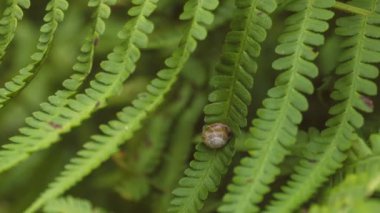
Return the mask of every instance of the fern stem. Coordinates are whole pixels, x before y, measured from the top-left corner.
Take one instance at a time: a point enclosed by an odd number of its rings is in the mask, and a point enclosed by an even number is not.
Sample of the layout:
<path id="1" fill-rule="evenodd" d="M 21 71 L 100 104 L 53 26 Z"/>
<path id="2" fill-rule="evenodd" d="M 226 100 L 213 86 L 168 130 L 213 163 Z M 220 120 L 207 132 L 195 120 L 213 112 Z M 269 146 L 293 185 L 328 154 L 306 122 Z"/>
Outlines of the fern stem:
<path id="1" fill-rule="evenodd" d="M 371 14 L 371 11 L 358 7 L 341 2 L 339 2 L 337 1 L 334 6 L 334 8 L 339 10 L 351 13 L 360 15 L 367 16 Z"/>

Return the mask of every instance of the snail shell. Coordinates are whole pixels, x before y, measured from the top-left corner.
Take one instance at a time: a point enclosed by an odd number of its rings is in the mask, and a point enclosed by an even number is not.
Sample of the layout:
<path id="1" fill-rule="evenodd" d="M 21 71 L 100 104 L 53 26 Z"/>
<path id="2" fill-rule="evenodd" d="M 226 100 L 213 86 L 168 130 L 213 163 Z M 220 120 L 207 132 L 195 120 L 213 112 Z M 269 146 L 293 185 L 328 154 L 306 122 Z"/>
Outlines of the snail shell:
<path id="1" fill-rule="evenodd" d="M 215 149 L 223 147 L 228 141 L 230 137 L 231 130 L 229 126 L 225 124 L 221 123 L 214 123 L 203 127 L 202 136 L 203 141 L 205 145 L 206 145 L 210 148 Z"/>

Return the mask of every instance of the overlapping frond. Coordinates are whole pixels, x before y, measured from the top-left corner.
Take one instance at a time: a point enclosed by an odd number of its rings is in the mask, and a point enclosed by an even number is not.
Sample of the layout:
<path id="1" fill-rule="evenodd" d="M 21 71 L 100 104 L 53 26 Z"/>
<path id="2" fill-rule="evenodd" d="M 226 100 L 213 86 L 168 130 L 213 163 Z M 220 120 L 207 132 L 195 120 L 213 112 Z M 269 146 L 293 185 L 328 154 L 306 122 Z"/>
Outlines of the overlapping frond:
<path id="1" fill-rule="evenodd" d="M 323 203 L 318 205 L 313 205 L 310 210 L 309 213 L 329 213 L 344 212 L 348 210 L 352 212 L 377 212 L 380 207 L 380 203 L 375 199 L 370 196 L 377 192 L 380 185 L 380 172 L 378 171 L 375 174 L 361 173 L 347 175 L 343 181 L 337 185 L 333 187 L 325 194 Z"/>
<path id="2" fill-rule="evenodd" d="M 94 208 L 90 202 L 86 200 L 81 199 L 72 197 L 70 196 L 66 196 L 68 197 L 64 197 L 58 198 L 49 202 L 44 206 L 43 211 L 43 212 L 48 213 L 101 213 L 106 212 L 99 208 Z"/>
<path id="3" fill-rule="evenodd" d="M 378 77 L 379 71 L 377 67 L 372 64 L 380 62 L 380 20 L 379 16 L 380 4 L 379 0 L 356 0 L 349 3 L 367 9 L 371 13 L 367 16 L 352 16 L 340 18 L 337 22 L 338 26 L 336 33 L 347 38 L 342 43 L 344 50 L 340 58 L 340 64 L 335 73 L 341 77 L 335 82 L 334 91 L 331 96 L 333 100 L 338 101 L 337 104 L 330 108 L 329 113 L 332 117 L 326 123 L 327 128 L 321 133 L 321 138 L 311 143 L 306 152 L 306 159 L 301 160 L 295 169 L 295 173 L 291 177 L 290 182 L 283 188 L 283 192 L 279 194 L 275 194 L 276 201 L 273 202 L 268 209 L 269 212 L 275 211 L 290 212 L 298 207 L 304 202 L 309 199 L 321 184 L 326 181 L 328 177 L 341 167 L 343 162 L 346 158 L 346 152 L 351 146 L 352 142 L 355 138 L 355 129 L 359 128 L 363 125 L 364 119 L 359 111 L 370 112 L 372 108 L 369 103 L 367 96 L 375 95 L 377 92 L 377 86 L 372 80 Z"/>
<path id="4" fill-rule="evenodd" d="M 315 78 L 318 74 L 318 69 L 312 61 L 316 58 L 317 54 L 313 48 L 324 44 L 324 36 L 321 34 L 328 29 L 328 20 L 333 17 L 333 13 L 327 9 L 333 6 L 334 1 L 302 0 L 298 0 L 287 6 L 287 9 L 294 13 L 285 20 L 286 27 L 284 32 L 279 38 L 280 43 L 276 48 L 276 52 L 283 56 L 272 63 L 275 70 L 284 71 L 276 78 L 275 87 L 269 90 L 268 96 L 263 102 L 264 108 L 259 109 L 257 113 L 258 118 L 253 120 L 247 145 L 250 151 L 250 156 L 242 159 L 241 163 L 236 169 L 232 184 L 228 187 L 228 191 L 223 200 L 224 202 L 219 209 L 220 212 L 255 212 L 259 211 L 258 205 L 262 200 L 265 193 L 269 192 L 269 184 L 274 181 L 275 177 L 280 171 L 278 165 L 289 152 L 289 147 L 295 143 L 298 129 L 298 124 L 302 121 L 302 116 L 301 112 L 307 110 L 309 104 L 304 94 L 309 94 L 313 93 L 313 86 L 309 78 Z"/>
<path id="5" fill-rule="evenodd" d="M 367 143 L 359 137 L 354 142 L 350 153 L 355 156 L 355 160 L 352 162 L 347 164 L 338 172 L 334 181 L 335 185 L 331 188 L 325 191 L 323 198 L 320 203 L 311 205 L 310 212 L 315 213 L 324 212 L 329 213 L 338 212 L 342 212 L 348 209 L 353 212 L 377 212 L 380 207 L 379 203 L 376 199 L 372 199 L 374 194 L 379 191 L 380 185 L 380 155 L 379 149 L 380 135 L 375 133 L 370 138 L 369 143 Z"/>
<path id="6" fill-rule="evenodd" d="M 13 39 L 15 34 L 18 23 L 18 21 L 22 19 L 23 17 L 23 13 L 22 8 L 26 9 L 30 7 L 30 1 L 28 0 L 7 0 L 7 6 L 4 11 L 0 20 L 0 65 L 6 52 L 6 50 L 9 45 Z"/>
<path id="7" fill-rule="evenodd" d="M 85 90 L 85 93 L 76 95 L 74 98 L 67 99 L 80 84 L 84 77 L 82 74 L 76 73 L 68 80 L 63 83 L 66 90 L 57 93 L 53 96 L 49 98 L 49 103 L 42 104 L 42 111 L 35 112 L 32 117 L 26 119 L 27 126 L 20 129 L 20 134 L 10 138 L 13 143 L 2 146 L 6 149 L 0 150 L 0 172 L 8 169 L 25 159 L 33 152 L 43 149 L 58 141 L 60 135 L 70 130 L 73 126 L 77 125 L 94 111 L 100 108 L 105 103 L 106 99 L 115 94 L 121 87 L 122 83 L 128 78 L 135 68 L 135 64 L 140 56 L 140 48 L 145 47 L 148 41 L 147 34 L 153 31 L 153 23 L 147 19 L 155 9 L 157 0 L 150 0 L 148 1 L 138 1 L 136 6 L 131 8 L 129 14 L 133 17 L 123 28 L 118 35 L 122 40 L 121 44 L 115 47 L 112 53 L 108 54 L 108 59 L 101 64 L 103 71 L 99 72 L 90 83 L 90 87 Z M 104 30 L 104 25 L 101 16 L 105 16 L 109 14 L 109 9 L 105 3 L 112 3 L 115 1 L 102 1 L 97 5 L 99 6 L 98 15 L 95 27 L 95 35 Z M 78 59 L 80 63 L 76 66 L 74 66 L 76 70 L 86 70 L 85 67 L 90 68 L 86 62 L 93 59 L 80 56 Z M 92 47 L 89 43 L 84 45 L 84 50 L 89 52 Z M 96 5 L 97 1 L 90 1 L 90 5 Z"/>
<path id="8" fill-rule="evenodd" d="M 8 101 L 25 87 L 32 79 L 34 77 L 47 56 L 53 41 L 55 33 L 57 29 L 59 24 L 63 21 L 64 17 L 64 11 L 68 9 L 69 3 L 65 0 L 50 0 L 46 7 L 47 12 L 43 19 L 45 23 L 41 26 L 40 31 L 41 32 L 36 48 L 37 48 L 36 52 L 31 55 L 32 62 L 27 65 L 19 70 L 17 75 L 13 77 L 10 81 L 6 82 L 3 88 L 0 88 L 0 108 L 2 108 Z M 17 1 L 17 3 L 22 2 L 22 4 L 20 5 L 29 6 L 29 2 L 24 0 L 22 1 Z M 16 7 L 18 11 L 20 14 L 18 5 Z M 17 17 L 22 17 L 19 13 Z"/>
<path id="9" fill-rule="evenodd" d="M 216 68 L 211 80 L 211 84 L 214 88 L 213 92 L 208 96 L 211 103 L 204 107 L 205 123 L 213 123 L 220 122 L 228 125 L 237 136 L 240 132 L 240 128 L 246 126 L 247 122 L 246 118 L 248 111 L 248 106 L 251 100 L 251 96 L 249 91 L 253 85 L 253 76 L 257 68 L 255 58 L 259 56 L 260 52 L 260 44 L 266 37 L 266 31 L 272 24 L 268 14 L 274 11 L 276 5 L 276 1 L 248 0 L 238 0 L 236 3 L 237 10 L 231 24 L 231 29 L 226 37 L 221 58 Z M 189 167 L 185 172 L 185 176 L 179 181 L 179 185 L 173 192 L 174 196 L 168 211 L 177 212 L 197 212 L 202 208 L 203 204 L 207 197 L 209 192 L 216 191 L 222 176 L 226 171 L 234 153 L 234 143 L 231 142 L 223 148 L 218 150 L 212 150 L 201 144 L 197 146 L 196 151 L 194 155 L 195 159 L 191 162 Z"/>
<path id="10" fill-rule="evenodd" d="M 253 76 L 257 69 L 255 58 L 259 56 L 260 52 L 260 44 L 266 37 L 266 30 L 270 28 L 272 23 L 268 13 L 273 12 L 276 7 L 276 2 L 272 0 L 267 1 L 259 0 L 237 0 L 236 5 L 237 9 L 233 20 L 231 24 L 231 29 L 226 37 L 220 62 L 215 68 L 215 72 L 211 80 L 211 84 L 214 88 L 213 92 L 209 95 L 210 104 L 205 107 L 205 123 L 211 123 L 220 122 L 229 125 L 235 134 L 239 133 L 241 127 L 245 127 L 247 123 L 246 117 L 248 112 L 248 106 L 251 101 L 250 90 L 253 85 Z"/>
<path id="11" fill-rule="evenodd" d="M 73 158 L 58 178 L 50 184 L 48 189 L 28 208 L 26 212 L 32 212 L 40 208 L 45 202 L 58 196 L 70 188 L 96 168 L 118 150 L 118 146 L 132 137 L 135 131 L 141 128 L 141 122 L 148 117 L 148 113 L 154 111 L 163 101 L 165 95 L 169 92 L 176 81 L 179 73 L 182 69 L 192 53 L 196 48 L 198 40 L 203 40 L 208 35 L 205 26 L 211 24 L 213 15 L 211 11 L 215 9 L 218 4 L 218 0 L 189 0 L 184 6 L 184 10 L 179 19 L 189 21 L 187 29 L 178 47 L 173 53 L 165 62 L 166 67 L 158 72 L 156 78 L 152 80 L 147 87 L 147 91 L 139 95 L 137 99 L 132 102 L 132 106 L 126 107 L 117 114 L 117 119 L 108 122 L 108 124 L 100 126 L 102 134 L 92 136 L 90 141 L 84 144 L 84 149 L 78 152 L 78 156 Z M 142 5 L 139 10 L 145 6 L 147 1 L 141 1 Z"/>
<path id="12" fill-rule="evenodd" d="M 185 84 L 177 94 L 179 98 L 169 106 L 165 108 L 156 115 L 149 119 L 149 124 L 146 125 L 147 129 L 145 133 L 146 137 L 139 137 L 139 135 L 134 136 L 133 140 L 126 144 L 126 148 L 122 150 L 124 159 L 121 159 L 126 174 L 114 188 L 124 199 L 134 201 L 140 200 L 148 194 L 150 189 L 150 180 L 148 176 L 153 175 L 154 177 L 158 175 L 155 170 L 163 156 L 164 147 L 166 146 L 170 137 L 170 132 L 172 132 L 175 120 L 180 114 L 190 99 L 192 93 L 190 85 Z M 159 212 L 157 208 L 155 208 L 155 212 Z M 162 181 L 158 184 L 162 186 Z M 160 168 L 160 172 L 164 169 Z"/>

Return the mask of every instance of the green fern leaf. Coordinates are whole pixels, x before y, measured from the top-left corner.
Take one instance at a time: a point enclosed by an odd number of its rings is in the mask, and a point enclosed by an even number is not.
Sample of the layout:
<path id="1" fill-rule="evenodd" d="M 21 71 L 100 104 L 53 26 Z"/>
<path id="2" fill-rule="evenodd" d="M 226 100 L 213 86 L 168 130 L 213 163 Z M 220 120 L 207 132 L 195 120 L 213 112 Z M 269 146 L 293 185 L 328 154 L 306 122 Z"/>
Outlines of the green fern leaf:
<path id="1" fill-rule="evenodd" d="M 218 210 L 221 212 L 255 212 L 259 211 L 258 205 L 262 200 L 265 193 L 269 192 L 269 184 L 273 182 L 276 176 L 280 172 L 278 165 L 289 152 L 289 147 L 295 143 L 298 129 L 298 125 L 302 119 L 301 112 L 307 110 L 308 103 L 304 94 L 311 94 L 314 90 L 311 82 L 307 77 L 312 78 L 316 77 L 318 73 L 318 69 L 312 62 L 318 54 L 313 50 L 313 46 L 321 46 L 324 42 L 324 38 L 321 33 L 328 29 L 328 21 L 334 14 L 326 9 L 334 5 L 334 1 L 326 1 L 322 2 L 317 0 L 300 0 L 288 5 L 286 8 L 295 13 L 285 20 L 286 27 L 285 33 L 281 35 L 279 39 L 280 43 L 276 48 L 276 52 L 283 56 L 273 63 L 273 67 L 277 70 L 285 70 L 277 78 L 275 82 L 275 87 L 268 91 L 269 97 L 264 100 L 263 104 L 265 108 L 259 109 L 257 114 L 259 118 L 253 120 L 250 137 L 247 142 L 247 146 L 251 151 L 249 157 L 243 158 L 240 165 L 236 169 L 232 184 L 228 187 L 228 191 L 223 200 L 224 202 Z"/>
<path id="2" fill-rule="evenodd" d="M 276 7 L 275 1 L 249 0 L 238 0 L 236 3 L 237 8 L 236 15 L 231 25 L 231 29 L 226 38 L 220 63 L 216 67 L 215 72 L 211 80 L 211 84 L 215 89 L 209 96 L 210 103 L 205 108 L 205 123 L 211 123 L 220 122 L 229 125 L 235 134 L 239 133 L 241 127 L 245 127 L 247 123 L 246 117 L 248 112 L 248 106 L 251 100 L 250 91 L 253 85 L 253 75 L 256 71 L 257 67 L 255 59 L 260 53 L 260 44 L 266 37 L 266 31 L 271 25 L 271 20 L 266 13 L 273 12 Z"/>
<path id="3" fill-rule="evenodd" d="M 6 50 L 9 45 L 13 39 L 15 34 L 18 23 L 18 21 L 22 19 L 23 17 L 23 13 L 22 8 L 27 9 L 30 7 L 30 1 L 28 0 L 7 0 L 7 7 L 6 7 L 0 20 L 0 65 L 6 52 Z"/>
<path id="4" fill-rule="evenodd" d="M 204 25 L 210 25 L 213 19 L 213 15 L 210 11 L 215 9 L 218 4 L 218 0 L 210 1 L 189 0 L 185 5 L 184 10 L 180 17 L 181 20 L 189 20 L 188 28 L 181 41 L 178 48 L 173 53 L 165 62 L 167 67 L 157 73 L 157 78 L 153 79 L 147 87 L 147 91 L 139 95 L 137 99 L 132 102 L 133 106 L 126 107 L 117 114 L 118 119 L 110 121 L 107 125 L 101 125 L 100 128 L 103 134 L 91 136 L 91 141 L 84 144 L 84 149 L 78 152 L 78 156 L 72 159 L 61 174 L 49 187 L 25 212 L 33 212 L 41 207 L 45 202 L 58 196 L 70 188 L 96 168 L 118 150 L 118 146 L 132 137 L 135 131 L 141 128 L 141 122 L 147 118 L 149 113 L 157 109 L 159 105 L 163 102 L 165 95 L 170 91 L 178 76 L 191 54 L 196 48 L 197 44 L 197 40 L 203 40 L 207 35 L 207 31 Z M 142 1 L 141 9 L 149 3 L 151 4 L 155 1 Z"/>
<path id="5" fill-rule="evenodd" d="M 370 112 L 372 109 L 368 106 L 363 97 L 377 94 L 377 88 L 375 83 L 370 80 L 377 77 L 379 72 L 378 68 L 370 64 L 380 62 L 380 57 L 376 58 L 372 57 L 380 54 L 380 27 L 376 24 L 380 23 L 379 13 L 380 9 L 380 2 L 373 0 L 356 0 L 349 3 L 370 10 L 370 16 L 353 16 L 341 18 L 337 21 L 338 26 L 336 33 L 342 36 L 347 36 L 343 44 L 344 51 L 340 58 L 340 64 L 335 72 L 341 77 L 335 84 L 335 89 L 331 96 L 336 101 L 340 102 L 329 109 L 329 113 L 333 116 L 326 123 L 327 128 L 322 133 L 321 138 L 311 143 L 306 152 L 306 158 L 297 165 L 289 183 L 283 188 L 283 192 L 279 194 L 275 194 L 276 201 L 271 204 L 267 210 L 271 212 L 275 211 L 290 212 L 297 208 L 304 202 L 309 199 L 321 184 L 340 167 L 347 156 L 346 152 L 351 146 L 352 142 L 355 138 L 355 129 L 360 128 L 363 124 L 363 117 L 359 111 Z"/>
<path id="6" fill-rule="evenodd" d="M 67 196 L 67 197 L 60 198 L 53 200 L 49 202 L 44 206 L 43 211 L 46 213 L 101 213 L 106 212 L 103 210 L 98 208 L 94 208 L 90 202 L 86 200 L 81 199 L 72 197 L 71 196 Z"/>
<path id="7" fill-rule="evenodd" d="M 7 149 L 0 152 L 0 159 L 4 159 L 3 164 L 0 163 L 0 171 L 3 171 L 13 166 L 28 156 L 27 154 L 20 154 L 15 150 L 23 150 L 23 147 L 28 146 L 21 142 L 28 141 L 35 139 L 29 144 L 39 140 L 38 135 L 41 133 L 35 129 L 38 128 L 59 128 L 59 125 L 51 122 L 51 119 L 59 115 L 67 104 L 70 97 L 77 93 L 77 91 L 91 71 L 92 67 L 94 53 L 96 40 L 98 40 L 100 35 L 104 33 L 104 28 L 96 27 L 103 24 L 98 24 L 104 22 L 104 19 L 109 17 L 110 10 L 109 5 L 114 3 L 114 1 L 106 0 L 92 0 L 87 4 L 91 7 L 96 7 L 94 14 L 94 25 L 89 32 L 82 46 L 76 62 L 73 67 L 74 73 L 67 79 L 63 83 L 64 89 L 58 91 L 52 96 L 48 97 L 48 101 L 41 104 L 42 110 L 33 113 L 34 116 L 27 118 L 26 121 L 32 127 L 24 127 L 19 130 L 22 135 L 10 138 L 13 142 L 20 142 L 18 145 L 11 144 L 3 146 Z"/>
<path id="8" fill-rule="evenodd" d="M 379 189 L 380 185 L 380 174 L 379 169 L 370 173 L 368 173 L 361 171 L 360 173 L 350 174 L 346 175 L 342 182 L 328 190 L 324 195 L 323 203 L 318 205 L 315 204 L 311 207 L 309 212 L 314 213 L 328 213 L 345 212 L 348 210 L 352 212 L 377 212 L 380 207 L 380 203 L 375 199 L 370 197 Z"/>
<path id="9" fill-rule="evenodd" d="M 45 23 L 41 26 L 40 30 L 41 34 L 38 40 L 37 46 L 37 51 L 31 55 L 32 62 L 23 68 L 19 70 L 19 73 L 10 80 L 11 81 L 6 82 L 4 87 L 0 89 L 0 108 L 2 108 L 9 100 L 23 89 L 27 84 L 35 75 L 45 60 L 49 52 L 54 36 L 59 24 L 63 21 L 64 16 L 64 12 L 68 7 L 68 2 L 65 0 L 51 0 L 46 7 L 47 13 L 44 17 Z M 24 6 L 29 6 L 29 2 L 25 1 L 21 1 Z M 22 10 L 20 14 L 16 15 L 20 18 L 22 17 Z M 20 11 L 21 10 L 16 4 L 16 8 Z"/>
<path id="10" fill-rule="evenodd" d="M 133 17 L 124 27 L 118 35 L 122 40 L 121 45 L 115 47 L 112 53 L 108 54 L 108 60 L 100 64 L 104 71 L 98 73 L 90 83 L 90 87 L 86 89 L 84 94 L 78 94 L 73 98 L 66 99 L 66 96 L 72 96 L 64 94 L 64 98 L 54 96 L 49 99 L 49 104 L 59 106 L 51 109 L 50 105 L 42 105 L 42 111 L 35 112 L 32 117 L 26 119 L 27 127 L 19 129 L 21 134 L 10 138 L 13 143 L 4 145 L 4 150 L 0 151 L 0 172 L 7 170 L 23 160 L 29 157 L 30 153 L 49 147 L 53 143 L 59 140 L 59 135 L 68 131 L 74 126 L 79 125 L 81 121 L 89 117 L 92 112 L 100 108 L 108 98 L 120 90 L 122 83 L 128 78 L 135 68 L 135 64 L 140 56 L 140 48 L 147 46 L 147 34 L 153 31 L 153 24 L 147 18 L 155 9 L 155 4 L 157 0 L 138 2 L 137 6 L 131 8 L 129 13 Z M 80 81 L 75 74 L 71 79 L 63 83 L 67 89 L 73 89 Z M 99 14 L 107 15 L 108 8 L 100 7 Z M 98 31 L 103 28 L 96 27 Z M 58 91 L 59 96 L 63 95 Z M 112 3 L 115 1 L 107 1 Z"/>
<path id="11" fill-rule="evenodd" d="M 198 144 L 196 147 L 196 151 L 194 155 L 194 159 L 190 163 L 190 167 L 185 170 L 185 177 L 181 178 L 179 182 L 179 186 L 173 191 L 174 197 L 170 203 L 169 212 L 197 213 L 203 206 L 203 204 L 207 197 L 209 192 L 215 192 L 220 183 L 222 174 L 225 174 L 234 152 L 233 141 L 228 144 L 220 150 L 214 150 L 210 149 L 203 144 Z"/>

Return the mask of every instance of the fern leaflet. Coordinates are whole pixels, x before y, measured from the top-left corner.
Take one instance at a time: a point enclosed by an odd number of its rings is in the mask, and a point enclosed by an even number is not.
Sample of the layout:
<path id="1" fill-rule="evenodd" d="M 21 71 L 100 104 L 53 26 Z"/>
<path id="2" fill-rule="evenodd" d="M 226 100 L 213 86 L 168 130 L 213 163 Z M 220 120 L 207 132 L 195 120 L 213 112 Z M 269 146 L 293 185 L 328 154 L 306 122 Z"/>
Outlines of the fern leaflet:
<path id="1" fill-rule="evenodd" d="M 189 58 L 191 54 L 196 48 L 197 44 L 197 40 L 203 40 L 207 35 L 207 31 L 204 25 L 210 25 L 213 19 L 212 11 L 219 5 L 217 0 L 212 1 L 208 0 L 189 0 L 185 5 L 183 14 L 182 12 L 180 19 L 190 21 L 188 29 L 175 52 L 165 61 L 167 67 L 161 70 L 157 74 L 157 78 L 153 79 L 147 87 L 147 91 L 139 95 L 137 99 L 132 102 L 133 106 L 126 107 L 117 114 L 118 119 L 110 121 L 107 125 L 101 125 L 100 128 L 103 134 L 91 136 L 91 141 L 84 144 L 84 149 L 78 152 L 78 156 L 72 159 L 61 174 L 49 187 L 25 212 L 33 212 L 41 207 L 47 201 L 58 196 L 70 188 L 96 168 L 104 161 L 108 159 L 112 154 L 118 150 L 118 146 L 132 137 L 135 131 L 141 128 L 141 122 L 146 119 L 149 113 L 155 110 L 164 101 L 164 96 L 168 93 L 175 82 L 179 73 Z M 145 4 L 139 8 L 144 8 Z"/>
<path id="2" fill-rule="evenodd" d="M 40 29 L 41 34 L 38 40 L 37 47 L 37 51 L 31 56 L 32 62 L 18 71 L 20 72 L 10 80 L 11 81 L 6 82 L 4 87 L 0 89 L 0 108 L 2 108 L 8 101 L 25 87 L 29 81 L 31 81 L 42 64 L 47 56 L 51 46 L 56 31 L 60 22 L 62 22 L 64 17 L 64 12 L 68 7 L 68 2 L 65 0 L 50 0 L 46 7 L 47 13 L 43 18 L 45 22 Z M 28 4 L 23 0 L 23 5 L 27 6 Z"/>
<path id="3" fill-rule="evenodd" d="M 215 192 L 220 182 L 221 176 L 226 173 L 229 164 L 234 153 L 233 141 L 228 144 L 220 150 L 214 150 L 210 149 L 203 144 L 198 144 L 196 147 L 196 151 L 194 155 L 194 160 L 190 161 L 190 166 L 184 171 L 185 177 L 181 178 L 179 182 L 179 186 L 173 191 L 174 197 L 170 203 L 169 212 L 197 213 L 203 207 L 203 203 L 208 196 L 208 192 Z"/>
<path id="4" fill-rule="evenodd" d="M 23 13 L 22 8 L 27 9 L 30 7 L 30 1 L 28 0 L 7 0 L 7 6 L 4 11 L 1 19 L 0 20 L 0 63 L 1 63 L 4 56 L 7 48 L 13 39 L 15 34 L 18 22 L 20 20 L 23 18 Z"/>
<path id="5" fill-rule="evenodd" d="M 380 27 L 376 24 L 380 23 L 379 15 L 380 3 L 378 0 L 354 0 L 349 3 L 367 9 L 372 13 L 368 16 L 351 16 L 338 19 L 337 23 L 338 27 L 336 33 L 342 36 L 347 36 L 342 45 L 344 51 L 340 58 L 340 64 L 335 73 L 342 77 L 335 82 L 334 91 L 331 96 L 334 100 L 340 102 L 329 109 L 329 114 L 333 116 L 326 123 L 327 128 L 321 133 L 321 138 L 316 140 L 307 147 L 306 154 L 306 159 L 300 161 L 295 170 L 287 186 L 283 187 L 283 192 L 275 195 L 276 200 L 266 209 L 270 212 L 274 211 L 291 212 L 308 199 L 324 181 L 341 166 L 346 157 L 346 152 L 351 146 L 352 142 L 355 138 L 355 129 L 360 128 L 363 124 L 363 117 L 358 111 L 370 112 L 373 109 L 364 103 L 363 97 L 377 94 L 377 87 L 375 83 L 370 80 L 377 78 L 379 71 L 377 67 L 370 64 L 380 62 L 380 49 Z"/>
<path id="6" fill-rule="evenodd" d="M 193 115 L 200 115 L 202 111 L 204 105 L 206 101 L 205 95 L 198 96 L 197 95 L 192 102 L 188 109 L 183 114 L 180 118 L 176 127 L 175 132 L 172 138 L 170 146 L 166 156 L 164 166 L 156 177 L 155 181 L 158 188 L 163 192 L 158 196 L 153 198 L 154 200 L 154 208 L 155 212 L 166 212 L 171 198 L 171 192 L 174 188 L 181 177 L 186 165 L 188 157 L 192 147 L 191 141 L 192 141 L 191 135 L 193 132 L 188 130 L 193 128 L 195 123 L 198 117 Z"/>

